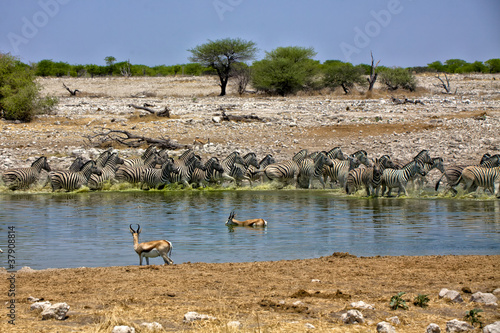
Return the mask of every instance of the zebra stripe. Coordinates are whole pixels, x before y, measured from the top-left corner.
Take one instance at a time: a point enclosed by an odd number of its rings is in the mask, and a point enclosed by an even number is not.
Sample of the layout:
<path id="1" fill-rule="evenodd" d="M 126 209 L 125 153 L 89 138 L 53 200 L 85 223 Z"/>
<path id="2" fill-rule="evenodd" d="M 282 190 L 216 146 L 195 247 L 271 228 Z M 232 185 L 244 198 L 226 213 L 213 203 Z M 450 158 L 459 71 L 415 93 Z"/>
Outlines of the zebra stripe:
<path id="1" fill-rule="evenodd" d="M 327 157 L 329 157 L 331 160 L 336 159 L 340 160 L 344 160 L 346 159 L 340 147 L 334 147 L 326 153 Z"/>
<path id="2" fill-rule="evenodd" d="M 145 189 L 148 190 L 152 188 L 159 189 L 163 188 L 167 184 L 171 183 L 171 174 L 173 171 L 173 159 L 167 159 L 167 161 L 163 163 L 161 169 L 153 168 L 145 168 L 141 176 L 141 189 Z"/>
<path id="3" fill-rule="evenodd" d="M 387 186 L 388 190 L 387 196 L 391 195 L 392 188 L 398 187 L 398 197 L 403 191 L 406 196 L 407 194 L 406 186 L 408 182 L 415 174 L 419 173 L 425 175 L 422 169 L 423 165 L 418 161 L 414 160 L 406 165 L 401 169 L 384 169 L 382 176 L 382 181 L 381 183 L 382 191 L 381 195 L 383 196 Z"/>
<path id="4" fill-rule="evenodd" d="M 172 183 L 180 183 L 184 185 L 184 187 L 190 187 L 189 182 L 191 179 L 192 174 L 195 168 L 199 168 L 203 169 L 204 167 L 201 162 L 201 158 L 197 155 L 193 154 L 191 159 L 190 159 L 183 164 L 179 163 L 176 167 L 175 162 L 171 173 L 170 174 L 170 179 Z"/>
<path id="5" fill-rule="evenodd" d="M 299 173 L 297 179 L 297 185 L 302 188 L 312 188 L 312 184 L 314 179 L 318 179 L 321 183 L 323 190 L 325 187 L 325 183 L 321 176 L 322 176 L 324 166 L 333 166 L 332 159 L 328 158 L 325 152 L 317 152 L 315 159 L 309 158 L 304 159 L 299 165 Z"/>
<path id="6" fill-rule="evenodd" d="M 19 168 L 8 170 L 2 175 L 2 179 L 4 183 L 10 190 L 25 189 L 29 187 L 39 179 L 42 169 L 50 172 L 51 170 L 49 165 L 45 156 L 41 156 L 31 164 L 31 166 L 27 168 Z"/>
<path id="7" fill-rule="evenodd" d="M 265 167 L 263 172 L 267 180 L 272 181 L 278 181 L 284 183 L 285 185 L 293 181 L 296 183 L 299 172 L 299 166 L 297 162 L 293 160 L 288 160 L 268 165 Z"/>
<path id="8" fill-rule="evenodd" d="M 118 168 L 115 174 L 115 179 L 120 182 L 127 182 L 131 184 L 135 184 L 140 183 L 142 174 L 146 168 L 152 168 L 156 166 L 160 159 L 157 153 L 152 154 L 144 161 L 142 166 L 129 166 L 123 165 Z"/>
<path id="9" fill-rule="evenodd" d="M 82 167 L 81 171 L 76 172 L 66 171 L 54 171 L 49 173 L 50 180 L 53 191 L 63 189 L 67 191 L 71 191 L 76 190 L 85 185 L 87 185 L 91 175 L 94 173 L 100 175 L 101 171 L 96 167 L 95 161 L 90 160 Z"/>
<path id="10" fill-rule="evenodd" d="M 191 176 L 190 184 L 195 184 L 199 187 L 206 187 L 206 184 L 210 182 L 212 176 L 215 171 L 222 173 L 225 172 L 219 161 L 217 157 L 212 157 L 204 164 L 205 170 L 199 168 L 195 168 Z"/>
<path id="11" fill-rule="evenodd" d="M 117 155 L 119 154 L 115 152 L 109 157 L 104 166 L 101 170 L 101 175 L 93 174 L 91 176 L 88 183 L 88 187 L 92 190 L 101 190 L 105 182 L 113 182 L 115 178 L 117 168 L 119 164 L 123 164 L 125 162 Z"/>
<path id="12" fill-rule="evenodd" d="M 323 168 L 323 173 L 324 183 L 329 177 L 330 181 L 330 187 L 333 188 L 334 182 L 338 181 L 341 188 L 345 188 L 346 181 L 350 170 L 357 168 L 360 164 L 359 160 L 352 156 L 348 156 L 347 160 L 338 160 L 336 159 L 332 160 L 332 166 L 327 166 Z"/>
<path id="13" fill-rule="evenodd" d="M 443 173 L 444 171 L 443 158 L 439 157 L 435 157 L 437 158 L 432 158 L 431 163 L 424 163 L 422 169 L 426 175 L 431 171 L 434 169 L 438 169 L 439 171 Z M 426 181 L 426 176 L 423 176 L 417 173 L 412 181 L 414 182 L 415 189 L 422 188 L 424 185 Z"/>
<path id="14" fill-rule="evenodd" d="M 479 166 L 467 166 L 463 171 L 459 182 L 463 183 L 466 193 L 469 193 L 478 189 L 478 187 L 482 187 L 490 191 L 493 195 L 499 196 L 500 190 L 500 167 L 494 167 L 490 168 Z"/>
<path id="15" fill-rule="evenodd" d="M 380 185 L 383 171 L 387 168 L 393 168 L 394 164 L 393 163 L 388 155 L 384 155 L 377 159 L 376 160 L 372 167 L 366 168 L 357 168 L 350 171 L 349 172 L 346 183 L 346 187 L 345 189 L 347 194 L 352 194 L 364 186 L 366 190 L 367 196 L 369 196 L 373 194 L 376 195 L 374 189 L 377 189 Z"/>
<path id="16" fill-rule="evenodd" d="M 134 167 L 143 166 L 145 165 L 145 161 L 152 155 L 156 154 L 156 147 L 152 145 L 150 145 L 139 158 L 136 158 L 124 159 L 124 166 Z"/>
<path id="17" fill-rule="evenodd" d="M 271 164 L 276 163 L 275 159 L 273 158 L 271 154 L 267 154 L 259 163 L 259 167 L 255 167 L 251 165 L 247 168 L 246 176 L 250 178 L 253 182 L 261 178 L 263 170 L 265 167 Z"/>

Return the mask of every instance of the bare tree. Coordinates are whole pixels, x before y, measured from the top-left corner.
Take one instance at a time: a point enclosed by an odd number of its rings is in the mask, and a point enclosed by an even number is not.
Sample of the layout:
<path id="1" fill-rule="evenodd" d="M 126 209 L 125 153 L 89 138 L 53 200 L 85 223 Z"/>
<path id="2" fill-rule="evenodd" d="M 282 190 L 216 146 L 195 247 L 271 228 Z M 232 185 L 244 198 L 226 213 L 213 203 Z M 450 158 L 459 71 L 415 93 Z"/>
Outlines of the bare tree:
<path id="1" fill-rule="evenodd" d="M 376 68 L 378 65 L 380 61 L 380 60 L 375 64 L 374 65 L 374 60 L 372 52 L 371 53 L 371 61 L 370 76 L 371 77 L 367 78 L 369 85 L 368 91 L 370 91 L 372 90 L 378 76 L 378 73 L 376 73 Z"/>
<path id="2" fill-rule="evenodd" d="M 446 84 L 443 79 L 438 75 L 435 77 L 442 83 L 438 84 L 434 84 L 434 86 L 441 88 L 443 88 L 447 94 L 450 94 L 451 92 L 451 88 L 449 79 L 445 72 L 445 76 Z M 456 95 L 456 91 L 455 89 L 455 93 Z"/>
<path id="3" fill-rule="evenodd" d="M 76 93 L 81 91 L 77 90 L 79 89 L 72 90 L 63 83 L 63 87 L 72 95 L 70 96 L 76 96 Z"/>
<path id="4" fill-rule="evenodd" d="M 121 71 L 122 76 L 126 77 L 130 77 L 131 75 L 130 61 L 128 59 L 125 65 L 120 68 L 120 73 Z"/>

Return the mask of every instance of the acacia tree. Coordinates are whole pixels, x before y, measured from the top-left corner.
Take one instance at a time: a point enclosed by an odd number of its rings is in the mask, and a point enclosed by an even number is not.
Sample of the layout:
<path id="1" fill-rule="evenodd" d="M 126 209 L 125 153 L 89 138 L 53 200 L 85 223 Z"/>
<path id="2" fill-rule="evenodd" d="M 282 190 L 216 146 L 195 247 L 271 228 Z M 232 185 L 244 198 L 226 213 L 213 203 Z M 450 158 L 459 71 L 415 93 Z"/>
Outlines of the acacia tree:
<path id="1" fill-rule="evenodd" d="M 206 43 L 187 50 L 193 54 L 189 59 L 190 61 L 195 62 L 207 67 L 212 67 L 217 73 L 219 77 L 221 90 L 220 96 L 226 95 L 226 89 L 228 81 L 232 74 L 233 64 L 247 61 L 253 59 L 257 51 L 254 41 L 246 41 L 239 38 L 234 39 L 228 38 L 212 41 L 210 40 Z"/>
<path id="2" fill-rule="evenodd" d="M 360 67 L 356 67 L 349 63 L 333 62 L 329 64 L 328 63 L 324 71 L 324 85 L 333 89 L 334 89 L 340 85 L 347 95 L 356 83 L 361 86 L 365 86 L 366 82 L 363 76 L 363 69 Z"/>

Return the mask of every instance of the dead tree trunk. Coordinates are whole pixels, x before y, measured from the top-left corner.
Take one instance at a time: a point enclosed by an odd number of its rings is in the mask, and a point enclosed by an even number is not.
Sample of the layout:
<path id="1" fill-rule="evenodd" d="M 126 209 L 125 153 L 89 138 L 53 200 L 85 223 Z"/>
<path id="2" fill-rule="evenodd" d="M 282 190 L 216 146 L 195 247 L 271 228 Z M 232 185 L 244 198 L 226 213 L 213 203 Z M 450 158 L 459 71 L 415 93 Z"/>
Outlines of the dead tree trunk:
<path id="1" fill-rule="evenodd" d="M 371 77 L 367 78 L 369 85 L 368 91 L 370 91 L 372 90 L 377 78 L 378 74 L 377 72 L 376 74 L 376 68 L 378 65 L 380 61 L 380 60 L 375 64 L 374 65 L 374 60 L 372 52 L 371 53 L 371 61 L 370 76 Z"/>
<path id="2" fill-rule="evenodd" d="M 165 117 L 170 118 L 170 108 L 167 106 L 165 106 L 163 110 L 158 110 L 160 111 L 154 110 L 148 107 L 149 105 L 144 104 L 144 106 L 139 106 L 132 104 L 128 104 L 129 107 L 133 107 L 133 108 L 142 110 L 147 111 L 160 117 Z"/>
<path id="3" fill-rule="evenodd" d="M 154 145 L 160 148 L 173 149 L 181 149 L 190 148 L 190 145 L 180 144 L 168 138 L 152 138 L 139 135 L 123 130 L 113 130 L 102 128 L 103 132 L 94 133 L 94 135 L 83 136 L 90 142 L 91 146 L 98 146 L 102 147 L 109 146 L 113 143 L 119 143 L 129 147 L 138 147 L 144 144 Z"/>
<path id="4" fill-rule="evenodd" d="M 444 80 L 438 75 L 435 77 L 440 80 L 441 84 L 434 84 L 434 86 L 439 87 L 444 89 L 446 93 L 450 94 L 451 92 L 451 88 L 449 79 L 445 72 L 444 76 L 445 75 L 446 82 L 445 84 Z M 456 91 L 455 92 L 456 94 Z"/>
<path id="5" fill-rule="evenodd" d="M 63 83 L 63 87 L 72 95 L 70 96 L 76 96 L 76 92 L 80 92 L 79 91 L 78 89 L 72 90 Z"/>

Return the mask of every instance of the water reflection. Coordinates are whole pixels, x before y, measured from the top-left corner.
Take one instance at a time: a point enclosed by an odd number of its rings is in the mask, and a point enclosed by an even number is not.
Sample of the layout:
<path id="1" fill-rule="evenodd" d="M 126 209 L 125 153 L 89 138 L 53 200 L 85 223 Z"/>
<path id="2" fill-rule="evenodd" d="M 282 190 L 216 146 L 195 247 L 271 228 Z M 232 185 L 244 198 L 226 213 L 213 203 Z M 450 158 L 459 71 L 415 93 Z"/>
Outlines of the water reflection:
<path id="1" fill-rule="evenodd" d="M 496 200 L 482 201 L 378 198 L 339 198 L 325 191 L 156 191 L 146 192 L 132 191 L 112 193 L 93 193 L 0 195 L 0 247 L 6 247 L 7 226 L 17 226 L 18 265 L 36 268 L 125 265 L 136 264 L 137 258 L 132 246 L 133 242 L 128 228 L 129 224 L 140 224 L 143 230 L 140 241 L 166 238 L 172 242 L 174 246 L 172 257 L 176 263 L 191 261 L 216 262 L 272 260 L 319 257 L 336 252 L 348 252 L 358 255 L 500 254 L 500 202 Z M 269 223 L 267 228 L 228 228 L 224 223 L 233 209 L 241 219 L 264 218 Z"/>

